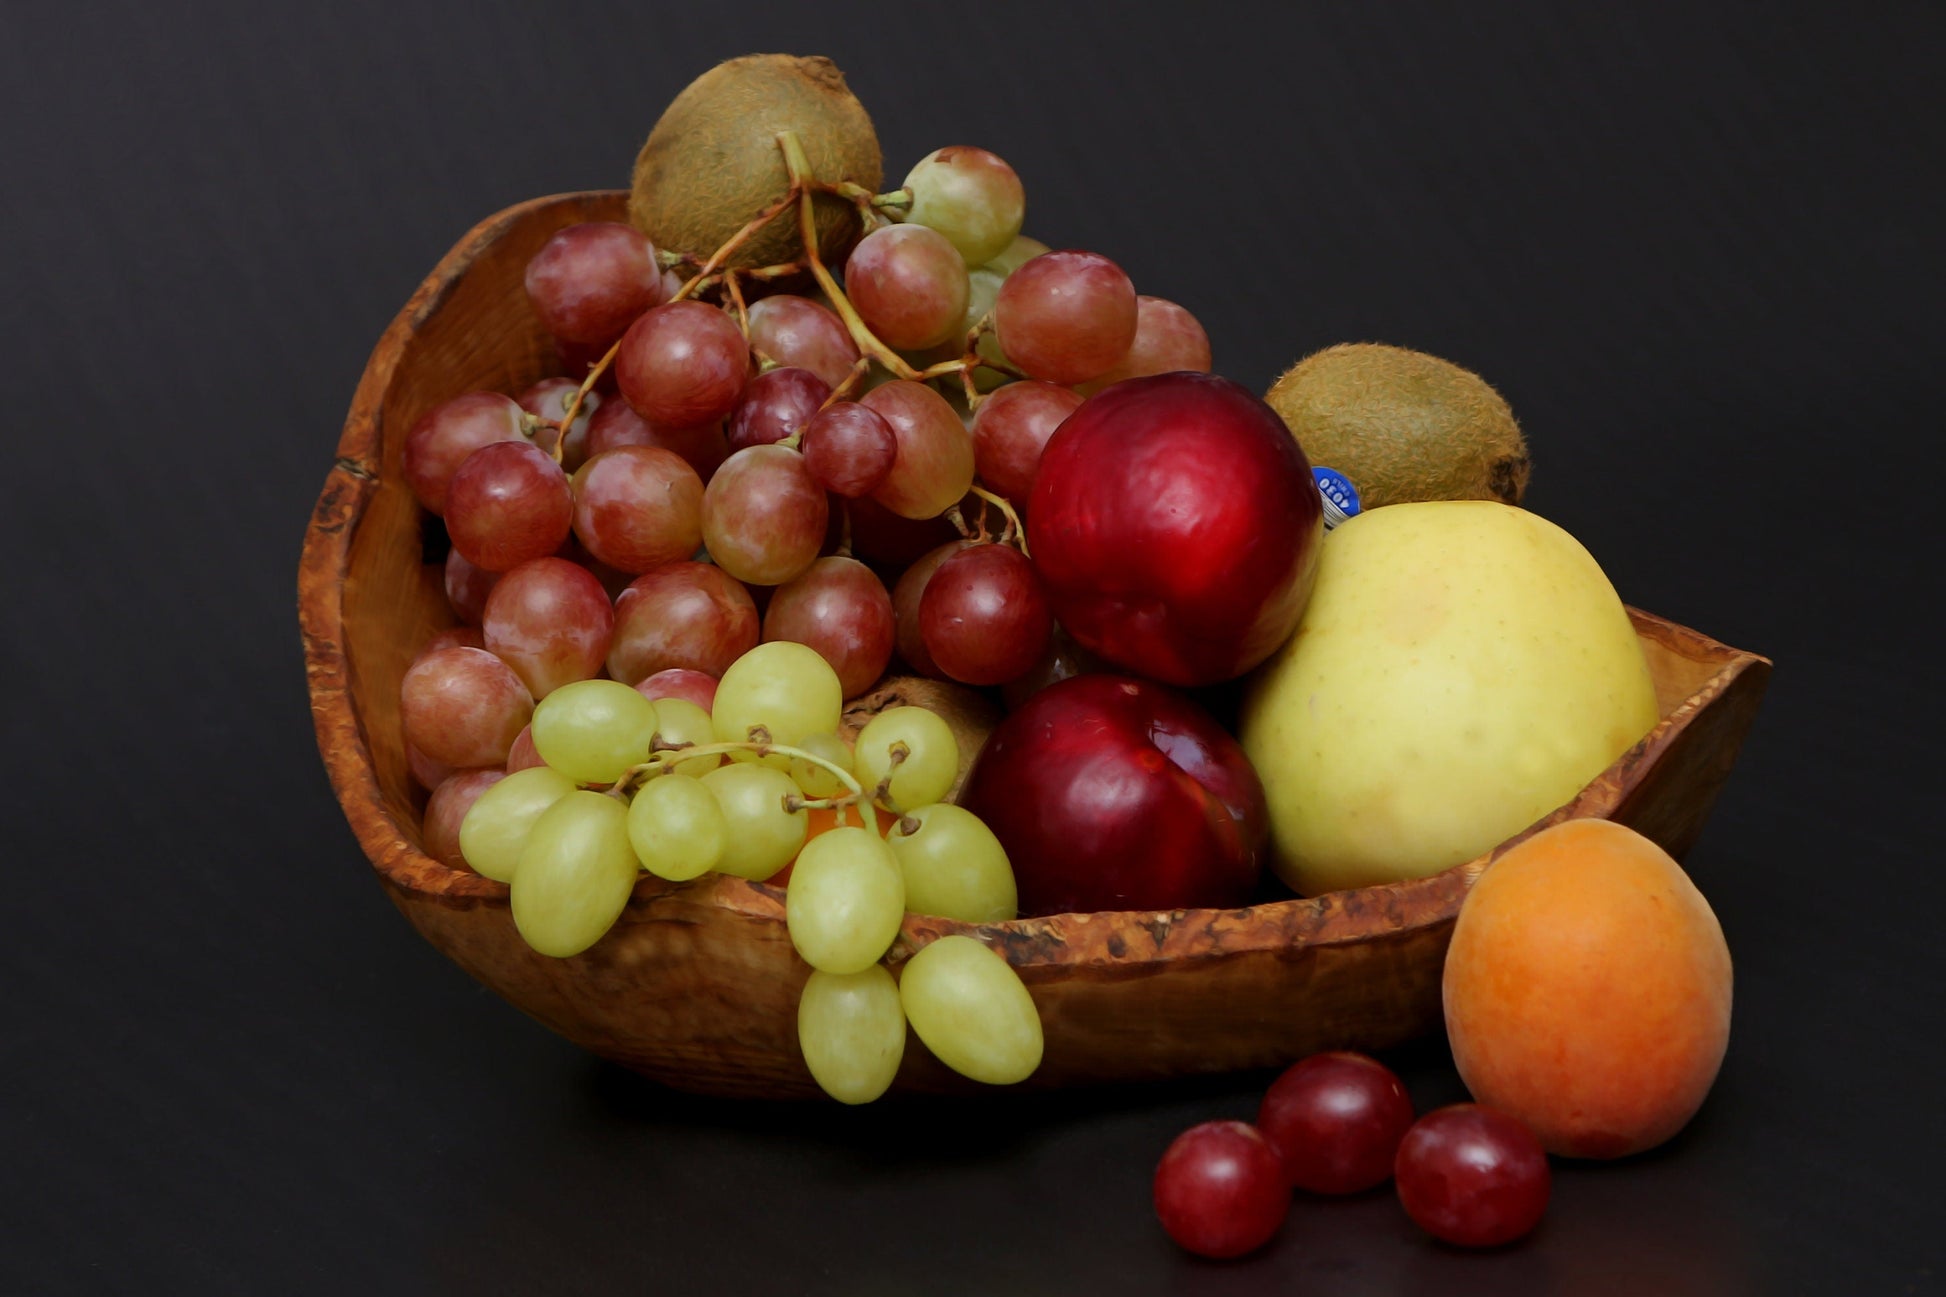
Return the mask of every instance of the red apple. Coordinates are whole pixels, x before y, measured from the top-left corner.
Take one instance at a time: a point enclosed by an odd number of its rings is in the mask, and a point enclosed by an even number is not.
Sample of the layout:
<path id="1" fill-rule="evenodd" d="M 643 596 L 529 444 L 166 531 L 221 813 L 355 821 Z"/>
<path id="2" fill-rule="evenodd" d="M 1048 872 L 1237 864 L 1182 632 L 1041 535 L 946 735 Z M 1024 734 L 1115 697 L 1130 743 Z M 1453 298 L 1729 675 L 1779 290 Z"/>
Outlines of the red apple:
<path id="1" fill-rule="evenodd" d="M 1314 584 L 1324 527 L 1321 499 L 1306 458 L 1276 412 L 1235 382 L 1204 374 L 1180 372 L 1118 382 L 1091 398 L 1063 422 L 1043 451 L 1026 520 L 1030 547 L 1058 618 L 1078 642 L 1112 664 L 1171 684 L 1200 685 L 1235 678 L 1266 659 L 1293 633 Z"/>
<path id="2" fill-rule="evenodd" d="M 1187 698 L 1161 685 L 1120 675 L 1081 675 L 1051 685 L 1030 697 L 992 732 L 971 771 L 960 801 L 995 832 L 1013 865 L 1022 915 L 1079 911 L 1226 908 L 1245 903 L 1255 887 L 1267 839 L 1267 812 L 1261 783 L 1240 747 L 1214 719 Z"/>

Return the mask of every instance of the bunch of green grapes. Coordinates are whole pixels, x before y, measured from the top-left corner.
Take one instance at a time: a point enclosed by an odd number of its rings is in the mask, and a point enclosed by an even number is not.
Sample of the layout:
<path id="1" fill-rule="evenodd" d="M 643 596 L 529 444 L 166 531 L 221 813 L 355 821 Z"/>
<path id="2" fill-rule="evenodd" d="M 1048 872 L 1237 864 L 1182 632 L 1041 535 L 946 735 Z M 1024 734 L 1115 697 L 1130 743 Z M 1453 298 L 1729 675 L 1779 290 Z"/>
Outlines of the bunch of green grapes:
<path id="1" fill-rule="evenodd" d="M 835 670 L 816 650 L 779 640 L 745 652 L 723 673 L 709 710 L 686 698 L 656 698 L 613 680 L 583 680 L 556 687 L 534 710 L 530 738 L 537 761 L 484 787 L 459 821 L 458 851 L 475 871 L 508 884 L 515 927 L 533 949 L 563 959 L 594 946 L 618 920 L 641 872 L 680 882 L 714 871 L 765 882 L 785 874 L 787 927 L 796 950 L 814 970 L 800 1003 L 799 1036 L 808 1067 L 823 1089 L 846 1103 L 868 1102 L 889 1087 L 901 1061 L 907 1021 L 941 1061 L 974 1078 L 1002 1085 L 1031 1075 L 1041 1056 L 1041 1028 L 1031 999 L 1006 960 L 968 937 L 935 941 L 907 963 L 901 984 L 883 964 L 908 911 L 983 923 L 1012 919 L 1018 906 L 1013 872 L 999 841 L 976 816 L 944 800 L 959 769 L 958 743 L 944 719 L 922 707 L 895 707 L 869 721 L 849 748 L 838 734 L 844 692 Z M 812 836 L 809 811 L 832 810 L 834 826 Z M 881 835 L 879 809 L 892 821 Z"/>

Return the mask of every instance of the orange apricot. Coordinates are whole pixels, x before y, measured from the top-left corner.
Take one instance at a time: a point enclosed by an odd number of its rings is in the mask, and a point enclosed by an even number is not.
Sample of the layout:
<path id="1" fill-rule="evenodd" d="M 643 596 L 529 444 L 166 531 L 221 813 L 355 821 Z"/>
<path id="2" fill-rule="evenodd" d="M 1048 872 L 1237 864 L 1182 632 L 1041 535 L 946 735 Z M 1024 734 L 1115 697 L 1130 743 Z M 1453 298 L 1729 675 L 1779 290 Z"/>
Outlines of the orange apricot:
<path id="1" fill-rule="evenodd" d="M 1524 1120 L 1550 1152 L 1570 1157 L 1613 1158 L 1653 1148 L 1675 1135 L 1699 1109 L 1717 1074 L 1728 1042 L 1732 992 L 1731 959 L 1715 913 L 1678 864 L 1655 843 L 1625 826 L 1591 818 L 1552 826 L 1506 852 L 1480 877 L 1460 910 L 1444 970 L 1444 1011 L 1455 1064 L 1474 1099 Z"/>

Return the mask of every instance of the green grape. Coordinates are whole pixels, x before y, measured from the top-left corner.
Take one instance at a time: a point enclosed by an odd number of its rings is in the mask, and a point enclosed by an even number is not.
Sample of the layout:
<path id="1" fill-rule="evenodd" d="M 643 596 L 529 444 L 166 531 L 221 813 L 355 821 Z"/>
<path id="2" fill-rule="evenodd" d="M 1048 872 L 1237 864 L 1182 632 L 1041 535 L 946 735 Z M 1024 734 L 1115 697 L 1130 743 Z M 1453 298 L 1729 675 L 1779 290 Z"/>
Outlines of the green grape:
<path id="1" fill-rule="evenodd" d="M 984 268 L 994 271 L 1004 278 L 1027 261 L 1051 251 L 1050 245 L 1022 234 L 1015 238 L 1004 251 L 988 260 Z"/>
<path id="2" fill-rule="evenodd" d="M 838 797 L 849 790 L 836 774 L 825 768 L 800 758 L 791 758 L 788 769 L 791 777 L 809 798 Z M 834 734 L 813 734 L 805 737 L 796 746 L 847 770 L 851 767 L 851 750 Z"/>
<path id="3" fill-rule="evenodd" d="M 462 854 L 470 866 L 483 876 L 502 882 L 511 882 L 520 854 L 536 821 L 549 808 L 576 789 L 573 780 L 546 765 L 527 768 L 507 776 L 481 794 L 468 811 L 458 834 Z"/>
<path id="4" fill-rule="evenodd" d="M 611 784 L 627 769 L 647 759 L 651 738 L 656 728 L 656 711 L 650 701 L 631 687 L 614 680 L 585 680 L 558 687 L 535 707 L 530 734 L 536 751 L 544 762 L 580 784 Z"/>
<path id="5" fill-rule="evenodd" d="M 786 799 L 802 796 L 787 773 L 762 764 L 730 763 L 704 775 L 699 782 L 715 796 L 729 829 L 722 857 L 715 867 L 721 872 L 759 881 L 771 877 L 792 860 L 804 843 L 808 828 L 806 811 L 787 811 Z"/>
<path id="6" fill-rule="evenodd" d="M 901 998 L 908 1019 L 918 1036 L 940 1061 L 961 1074 L 989 1084 L 1013 1084 L 1031 1075 L 1041 1062 L 1044 1038 L 1038 1011 L 1020 978 L 1004 958 L 971 937 L 952 934 L 933 941 L 909 960 L 901 973 Z"/>
<path id="7" fill-rule="evenodd" d="M 542 954 L 564 958 L 584 951 L 608 932 L 624 909 L 638 876 L 639 862 L 629 840 L 626 809 L 618 799 L 602 793 L 578 791 L 567 794 L 535 822 L 520 857 L 511 886 L 511 911 L 517 930 L 531 947 Z"/>
<path id="8" fill-rule="evenodd" d="M 906 1020 L 896 981 L 885 967 L 875 964 L 853 974 L 813 971 L 803 990 L 798 1011 L 798 1035 L 804 1059 L 816 1082 L 833 1098 L 850 1105 L 869 1102 L 887 1091 L 901 1063 L 906 1035 Z"/>
<path id="9" fill-rule="evenodd" d="M 780 640 L 758 645 L 734 661 L 719 680 L 712 711 L 715 738 L 724 742 L 749 740 L 755 728 L 767 732 L 770 743 L 795 746 L 811 734 L 835 732 L 840 722 L 843 704 L 842 686 L 834 669 L 816 650 L 795 642 Z M 778 757 L 765 763 L 785 768 L 789 759 Z"/>
<path id="10" fill-rule="evenodd" d="M 1005 252 L 1019 233 L 1024 214 L 1024 188 L 1012 167 L 987 150 L 962 145 L 935 150 L 914 167 L 903 184 L 913 197 L 906 220 L 935 229 L 949 241 L 969 266 L 977 266 Z"/>
<path id="11" fill-rule="evenodd" d="M 805 844 L 796 861 L 787 890 L 786 915 L 790 937 L 800 956 L 815 969 L 839 974 L 859 972 L 877 962 L 896 938 L 905 912 L 903 882 L 898 862 L 883 841 L 863 828 L 844 826 L 829 830 Z"/>
<path id="12" fill-rule="evenodd" d="M 860 731 L 855 742 L 852 769 L 868 794 L 892 810 L 931 804 L 945 797 L 958 773 L 959 747 L 950 727 L 938 714 L 918 706 L 893 707 L 877 715 Z M 877 790 L 889 777 L 889 789 L 881 796 Z"/>
<path id="13" fill-rule="evenodd" d="M 1017 883 L 1003 847 L 988 827 L 972 812 L 950 803 L 935 803 L 906 813 L 887 840 L 901 867 L 909 912 L 951 918 L 973 923 L 1003 922 L 1017 917 Z"/>
<path id="14" fill-rule="evenodd" d="M 656 719 L 656 733 L 664 748 L 687 745 L 702 746 L 716 742 L 711 715 L 691 700 L 673 697 L 655 699 L 652 704 Z M 711 755 L 682 761 L 671 767 L 675 773 L 697 778 L 721 765 L 721 756 Z"/>
<path id="15" fill-rule="evenodd" d="M 633 849 L 645 868 L 658 877 L 672 881 L 687 881 L 717 867 L 725 853 L 730 834 L 728 821 L 715 795 L 696 778 L 681 772 L 654 777 L 635 794 L 628 811 L 628 833 Z"/>

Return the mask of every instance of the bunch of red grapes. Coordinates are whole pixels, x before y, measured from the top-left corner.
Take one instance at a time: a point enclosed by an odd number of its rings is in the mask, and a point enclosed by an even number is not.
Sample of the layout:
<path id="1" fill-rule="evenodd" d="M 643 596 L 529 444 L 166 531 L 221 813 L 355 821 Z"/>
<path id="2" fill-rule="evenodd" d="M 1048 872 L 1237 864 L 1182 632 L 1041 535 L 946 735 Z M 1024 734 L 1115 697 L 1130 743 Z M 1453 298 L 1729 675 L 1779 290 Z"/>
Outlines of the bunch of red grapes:
<path id="1" fill-rule="evenodd" d="M 451 539 L 444 584 L 454 611 L 481 639 L 461 633 L 407 676 L 402 709 L 416 774 L 433 787 L 444 770 L 503 765 L 535 702 L 563 684 L 605 675 L 633 686 L 672 670 L 713 678 L 759 641 L 792 640 L 817 650 L 838 673 L 848 698 L 868 690 L 897 655 L 915 672 L 974 685 L 1031 688 L 1076 670 L 1019 526 L 1045 443 L 1092 391 L 1124 378 L 1211 366 L 1206 333 L 1182 306 L 1138 294 L 1116 263 L 1091 251 L 1053 251 L 1018 234 L 1025 200 L 1014 170 L 986 150 L 953 147 L 922 160 L 894 202 L 860 207 L 869 225 L 824 299 L 770 289 L 790 282 L 720 271 L 683 278 L 634 227 L 604 221 L 557 232 L 527 266 L 526 293 L 569 368 L 599 355 L 613 360 L 591 389 L 577 377 L 550 378 L 515 396 L 469 391 L 428 412 L 407 434 L 404 479 Z"/>

